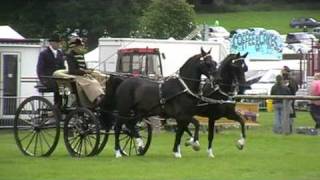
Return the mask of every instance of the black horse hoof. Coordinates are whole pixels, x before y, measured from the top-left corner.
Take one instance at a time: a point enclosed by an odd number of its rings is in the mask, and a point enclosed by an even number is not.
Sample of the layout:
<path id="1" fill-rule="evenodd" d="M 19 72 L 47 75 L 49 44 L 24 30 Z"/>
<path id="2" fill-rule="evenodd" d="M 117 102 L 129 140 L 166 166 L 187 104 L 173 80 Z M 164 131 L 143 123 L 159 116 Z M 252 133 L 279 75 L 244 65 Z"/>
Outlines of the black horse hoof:
<path id="1" fill-rule="evenodd" d="M 144 147 L 140 147 L 142 146 L 138 147 L 138 154 L 136 154 L 140 156 L 144 155 Z"/>
<path id="2" fill-rule="evenodd" d="M 237 148 L 240 150 L 243 150 L 244 146 L 244 145 L 237 144 Z"/>

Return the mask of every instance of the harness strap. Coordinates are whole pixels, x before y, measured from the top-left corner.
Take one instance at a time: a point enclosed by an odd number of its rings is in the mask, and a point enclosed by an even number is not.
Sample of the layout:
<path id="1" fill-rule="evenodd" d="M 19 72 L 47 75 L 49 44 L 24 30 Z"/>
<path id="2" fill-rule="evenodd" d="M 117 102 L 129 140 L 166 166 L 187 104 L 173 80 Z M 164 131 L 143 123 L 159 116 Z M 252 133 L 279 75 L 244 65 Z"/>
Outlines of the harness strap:
<path id="1" fill-rule="evenodd" d="M 202 96 L 201 97 L 201 101 L 202 101 L 208 104 L 233 104 L 237 103 L 235 101 L 227 100 L 218 100 L 210 98 L 209 98 Z M 199 104 L 200 106 L 202 105 L 200 104 Z"/>
<path id="2" fill-rule="evenodd" d="M 159 85 L 159 97 L 160 101 L 159 102 L 161 106 L 161 109 L 164 109 L 164 106 L 166 102 L 166 100 L 163 96 L 162 87 L 163 82 L 160 82 Z"/>
<path id="3" fill-rule="evenodd" d="M 183 92 L 186 92 L 192 96 L 198 99 L 200 99 L 200 96 L 196 94 L 193 93 L 188 87 L 180 76 L 177 77 L 179 81 L 184 87 L 185 88 Z"/>

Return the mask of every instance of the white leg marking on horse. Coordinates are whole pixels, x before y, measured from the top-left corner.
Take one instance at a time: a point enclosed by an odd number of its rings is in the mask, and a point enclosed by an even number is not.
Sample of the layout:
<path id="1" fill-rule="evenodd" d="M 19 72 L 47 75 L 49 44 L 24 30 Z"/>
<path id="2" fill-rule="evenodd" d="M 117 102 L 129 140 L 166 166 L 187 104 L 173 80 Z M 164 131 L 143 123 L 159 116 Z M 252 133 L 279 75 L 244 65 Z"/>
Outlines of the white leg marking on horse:
<path id="1" fill-rule="evenodd" d="M 180 144 L 177 149 L 178 149 L 178 151 L 173 153 L 175 158 L 182 158 L 181 152 L 180 149 Z"/>
<path id="2" fill-rule="evenodd" d="M 193 144 L 194 138 L 192 136 L 190 139 L 185 142 L 185 146 L 191 146 Z"/>
<path id="3" fill-rule="evenodd" d="M 245 145 L 245 139 L 241 137 L 238 141 L 239 144 L 243 146 Z"/>
<path id="4" fill-rule="evenodd" d="M 115 153 L 115 157 L 117 158 L 121 158 L 122 156 L 121 151 L 120 150 L 116 150 Z"/>
<path id="5" fill-rule="evenodd" d="M 136 138 L 135 141 L 136 139 L 136 143 L 138 147 L 144 147 L 144 143 L 142 138 Z"/>
<path id="6" fill-rule="evenodd" d="M 211 148 L 207 150 L 208 154 L 208 157 L 213 158 L 215 157 Z"/>
<path id="7" fill-rule="evenodd" d="M 237 145 L 238 149 L 242 150 L 245 144 L 245 139 L 242 137 L 237 141 Z"/>

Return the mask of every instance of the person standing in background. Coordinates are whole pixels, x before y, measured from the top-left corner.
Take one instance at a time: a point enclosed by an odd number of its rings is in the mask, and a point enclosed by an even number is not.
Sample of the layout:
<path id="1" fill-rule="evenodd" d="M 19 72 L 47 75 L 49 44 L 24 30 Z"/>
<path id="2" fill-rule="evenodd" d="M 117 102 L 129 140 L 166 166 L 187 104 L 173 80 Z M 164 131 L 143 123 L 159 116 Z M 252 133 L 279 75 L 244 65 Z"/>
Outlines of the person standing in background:
<path id="1" fill-rule="evenodd" d="M 320 100 L 312 100 L 310 106 L 310 113 L 312 117 L 315 122 L 315 129 L 320 129 Z M 320 73 L 315 73 L 314 78 L 314 79 L 311 84 L 310 88 L 310 92 L 309 92 L 311 96 L 320 96 Z"/>
<path id="2" fill-rule="evenodd" d="M 281 134 L 282 132 L 282 119 L 284 111 L 284 108 L 287 108 L 283 106 L 283 100 L 279 99 L 275 99 L 273 100 L 274 114 L 274 123 L 273 132 Z M 271 91 L 271 95 L 290 95 L 290 91 L 288 87 L 284 85 L 283 77 L 281 75 L 277 75 L 276 78 L 276 82 L 272 87 Z"/>
<path id="3" fill-rule="evenodd" d="M 291 73 L 291 71 L 288 66 L 284 66 L 281 72 L 281 74 L 283 77 L 284 84 L 289 88 L 290 92 L 289 96 L 290 95 L 291 95 L 295 96 L 297 91 L 298 91 L 298 85 L 295 79 L 291 77 L 290 71 Z M 292 127 L 294 119 L 295 117 L 296 119 L 296 114 L 294 106 L 294 100 L 292 100 L 291 103 L 292 113 L 290 113 L 290 132 L 294 131 L 293 130 L 293 127 Z"/>

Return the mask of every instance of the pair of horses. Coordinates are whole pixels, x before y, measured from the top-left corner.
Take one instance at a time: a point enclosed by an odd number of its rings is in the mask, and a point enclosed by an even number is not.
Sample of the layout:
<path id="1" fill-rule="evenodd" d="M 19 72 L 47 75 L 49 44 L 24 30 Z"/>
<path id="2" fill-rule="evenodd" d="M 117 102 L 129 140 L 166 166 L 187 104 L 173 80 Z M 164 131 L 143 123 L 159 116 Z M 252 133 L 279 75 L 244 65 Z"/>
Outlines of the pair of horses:
<path id="1" fill-rule="evenodd" d="M 209 118 L 208 125 L 208 147 L 207 151 L 209 157 L 214 157 L 212 146 L 212 142 L 214 137 L 215 121 L 223 117 L 239 122 L 241 127 L 241 137 L 237 142 L 237 146 L 239 149 L 243 149 L 245 142 L 246 135 L 245 130 L 245 119 L 235 108 L 236 103 L 232 99 L 230 100 L 231 97 L 236 94 L 242 94 L 246 89 L 250 88 L 246 83 L 245 77 L 245 73 L 248 69 L 248 68 L 244 60 L 247 55 L 247 53 L 241 56 L 238 52 L 238 54 L 231 54 L 226 57 L 221 63 L 218 70 L 218 76 L 220 76 L 218 84 L 218 88 L 213 88 L 210 83 L 206 83 L 203 88 L 203 96 L 209 98 L 208 103 L 205 102 L 200 104 L 197 106 L 196 115 L 204 116 Z M 186 145 L 192 145 L 193 138 L 190 138 L 190 141 L 186 142 Z M 187 128 L 186 130 L 191 137 L 192 134 Z"/>
<path id="2" fill-rule="evenodd" d="M 110 78 L 107 85 L 105 101 L 109 101 L 103 104 L 103 109 L 112 110 L 116 109 L 118 112 L 114 126 L 115 136 L 115 149 L 116 157 L 120 157 L 125 153 L 120 149 L 119 140 L 120 131 L 123 124 L 128 128 L 134 132 L 136 123 L 143 118 L 156 115 L 174 118 L 177 122 L 177 127 L 173 152 L 175 157 L 181 157 L 180 144 L 183 133 L 191 122 L 195 125 L 195 131 L 192 140 L 192 144 L 195 148 L 199 146 L 198 140 L 199 136 L 199 122 L 192 117 L 195 115 L 207 111 L 208 117 L 215 117 L 210 111 L 217 111 L 217 109 L 213 109 L 210 103 L 205 108 L 197 106 L 199 102 L 204 100 L 199 94 L 200 89 L 201 75 L 207 76 L 210 80 L 209 86 L 205 84 L 204 92 L 210 96 L 216 93 L 211 93 L 210 89 L 214 86 L 212 82 L 216 82 L 219 78 L 216 70 L 217 63 L 213 61 L 209 51 L 205 52 L 201 47 L 201 53 L 189 58 L 185 64 L 179 69 L 179 73 L 175 76 L 168 77 L 161 83 L 141 78 L 128 78 L 124 79 L 118 78 Z M 243 57 L 238 54 L 230 57 L 233 63 L 243 61 Z M 139 146 L 143 147 L 143 143 L 138 133 L 134 133 Z M 224 73 L 220 73 L 221 78 L 223 78 Z M 236 71 L 231 71 L 235 73 Z"/>

